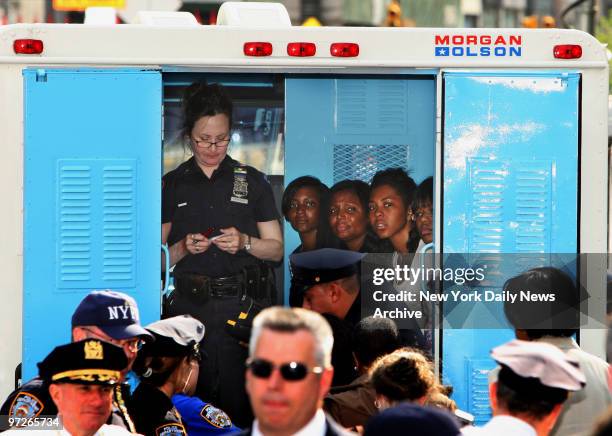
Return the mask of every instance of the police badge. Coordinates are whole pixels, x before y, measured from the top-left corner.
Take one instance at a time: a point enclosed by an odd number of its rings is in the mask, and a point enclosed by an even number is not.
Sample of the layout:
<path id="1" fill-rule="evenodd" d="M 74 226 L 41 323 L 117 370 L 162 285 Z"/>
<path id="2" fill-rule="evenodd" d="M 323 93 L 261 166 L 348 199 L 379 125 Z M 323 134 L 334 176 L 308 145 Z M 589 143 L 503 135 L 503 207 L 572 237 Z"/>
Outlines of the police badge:
<path id="1" fill-rule="evenodd" d="M 231 420 L 227 414 L 221 410 L 207 403 L 201 410 L 200 415 L 205 421 L 218 428 L 226 428 L 231 427 L 232 423 Z"/>
<path id="2" fill-rule="evenodd" d="M 156 436 L 183 436 L 188 435 L 183 425 L 179 423 L 169 423 L 160 426 L 155 429 Z"/>
<path id="3" fill-rule="evenodd" d="M 26 392 L 20 392 L 13 401 L 9 410 L 8 416 L 12 418 L 33 418 L 39 415 L 44 407 L 38 398 L 31 394 Z"/>
<path id="4" fill-rule="evenodd" d="M 234 167 L 234 182 L 233 186 L 232 195 L 230 201 L 239 203 L 244 204 L 248 204 L 248 191 L 247 172 L 246 168 L 240 166 Z"/>

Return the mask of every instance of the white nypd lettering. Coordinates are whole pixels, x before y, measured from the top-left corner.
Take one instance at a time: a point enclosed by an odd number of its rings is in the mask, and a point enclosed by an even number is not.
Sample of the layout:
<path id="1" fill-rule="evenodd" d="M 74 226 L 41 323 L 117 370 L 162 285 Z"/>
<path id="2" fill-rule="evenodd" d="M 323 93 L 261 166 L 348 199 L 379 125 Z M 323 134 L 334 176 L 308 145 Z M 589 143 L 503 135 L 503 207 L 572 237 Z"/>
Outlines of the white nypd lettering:
<path id="1" fill-rule="evenodd" d="M 131 319 L 138 320 L 138 314 L 136 310 L 132 306 L 128 305 L 123 305 L 119 306 L 108 306 L 109 316 L 109 320 L 124 319 Z"/>

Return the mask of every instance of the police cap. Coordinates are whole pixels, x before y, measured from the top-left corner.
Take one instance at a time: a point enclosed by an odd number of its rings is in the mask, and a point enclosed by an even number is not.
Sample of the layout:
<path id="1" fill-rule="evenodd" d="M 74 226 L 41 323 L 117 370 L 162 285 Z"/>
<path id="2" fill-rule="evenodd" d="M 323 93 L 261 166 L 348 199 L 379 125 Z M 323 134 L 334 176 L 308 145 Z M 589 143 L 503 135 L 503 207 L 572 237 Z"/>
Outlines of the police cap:
<path id="1" fill-rule="evenodd" d="M 154 335 L 155 341 L 145 345 L 147 355 L 164 357 L 183 356 L 191 355 L 197 358 L 201 357 L 199 345 L 203 338 L 205 333 L 205 326 L 199 321 L 188 315 L 181 315 L 154 322 L 146 326 L 146 329 Z"/>
<path id="2" fill-rule="evenodd" d="M 402 403 L 401 405 L 386 409 L 370 419 L 366 425 L 364 435 L 367 436 L 384 436 L 396 434 L 405 434 L 408 428 L 411 434 L 417 434 L 421 436 L 453 436 L 460 435 L 460 431 L 458 425 L 453 417 L 448 413 L 439 409 L 424 407 L 410 403 Z"/>
<path id="3" fill-rule="evenodd" d="M 92 291 L 83 299 L 74 311 L 71 322 L 73 327 L 94 325 L 99 328 L 112 338 L 121 340 L 136 337 L 140 337 L 146 340 L 152 339 L 151 334 L 144 329 L 140 324 L 138 308 L 134 299 L 128 295 L 123 293 L 109 290 Z"/>
<path id="4" fill-rule="evenodd" d="M 86 339 L 80 341 L 56 347 L 42 362 L 38 363 L 39 373 L 41 378 L 51 383 L 67 383 L 113 385 L 119 383 L 121 376 L 121 371 L 127 367 L 127 358 L 123 349 L 115 345 L 96 339 Z"/>
<path id="5" fill-rule="evenodd" d="M 549 388 L 555 388 L 567 391 L 576 391 L 581 389 L 586 385 L 586 380 L 577 360 L 567 355 L 560 349 L 550 344 L 539 342 L 514 340 L 493 349 L 491 353 L 492 358 L 503 367 L 509 368 L 516 377 L 508 381 L 519 389 L 522 384 L 520 378 L 527 379 L 536 379 L 540 384 Z"/>
<path id="6" fill-rule="evenodd" d="M 296 253 L 290 256 L 291 267 L 292 283 L 298 290 L 304 292 L 309 288 L 318 284 L 326 283 L 351 276 L 359 273 L 360 262 L 365 254 L 353 251 L 329 248 L 324 248 L 305 252 Z"/>

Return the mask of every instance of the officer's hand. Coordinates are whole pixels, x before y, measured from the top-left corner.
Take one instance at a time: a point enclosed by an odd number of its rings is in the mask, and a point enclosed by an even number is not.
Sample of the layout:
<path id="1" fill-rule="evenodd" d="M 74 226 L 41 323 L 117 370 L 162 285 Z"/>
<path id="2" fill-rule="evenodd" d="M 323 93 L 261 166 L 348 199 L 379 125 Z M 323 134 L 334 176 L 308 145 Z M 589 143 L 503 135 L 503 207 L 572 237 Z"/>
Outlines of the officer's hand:
<path id="1" fill-rule="evenodd" d="M 214 239 L 212 242 L 215 245 L 221 250 L 227 252 L 231 254 L 235 254 L 240 248 L 240 243 L 241 233 L 234 227 L 229 227 L 231 228 L 220 229 L 222 235 Z"/>
<path id="2" fill-rule="evenodd" d="M 195 233 L 193 234 L 188 234 L 185 238 L 185 247 L 187 251 L 191 254 L 200 254 L 205 252 L 210 246 L 210 240 L 201 233 Z"/>

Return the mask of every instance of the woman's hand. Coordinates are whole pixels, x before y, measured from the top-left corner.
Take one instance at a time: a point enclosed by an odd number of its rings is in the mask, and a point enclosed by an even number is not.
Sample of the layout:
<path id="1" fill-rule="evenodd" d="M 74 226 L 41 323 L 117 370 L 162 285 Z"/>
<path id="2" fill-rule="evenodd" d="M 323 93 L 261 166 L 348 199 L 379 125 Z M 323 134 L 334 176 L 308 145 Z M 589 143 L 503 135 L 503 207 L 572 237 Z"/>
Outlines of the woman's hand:
<path id="1" fill-rule="evenodd" d="M 241 240 L 242 236 L 240 232 L 234 227 L 228 227 L 230 228 L 220 229 L 222 235 L 215 238 L 211 242 L 215 245 L 221 250 L 227 252 L 231 254 L 236 254 L 241 248 Z"/>
<path id="2" fill-rule="evenodd" d="M 184 240 L 185 247 L 187 251 L 191 254 L 200 254 L 205 252 L 210 246 L 211 241 L 201 233 L 195 233 L 193 234 L 187 234 Z"/>

